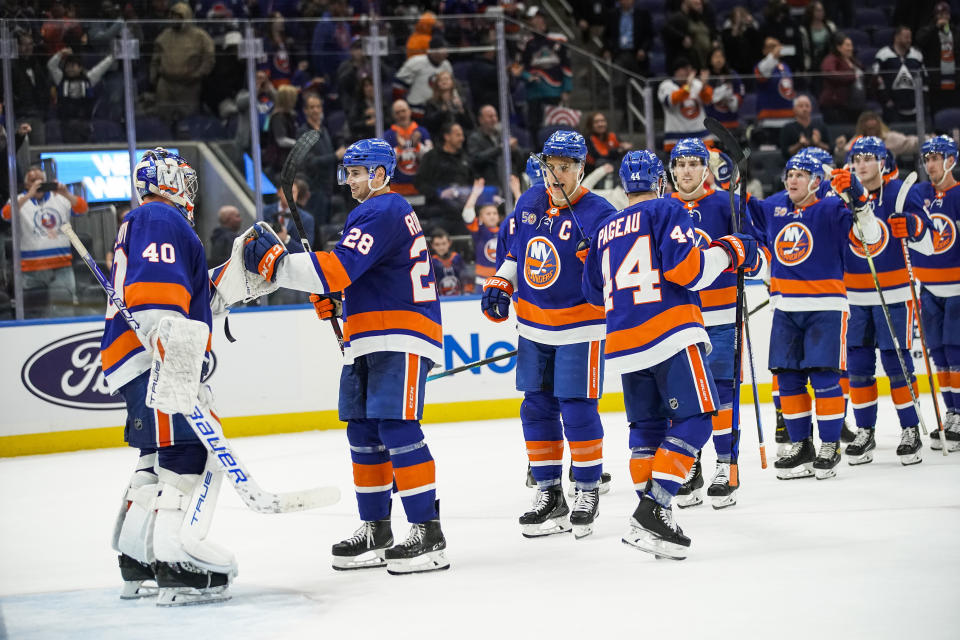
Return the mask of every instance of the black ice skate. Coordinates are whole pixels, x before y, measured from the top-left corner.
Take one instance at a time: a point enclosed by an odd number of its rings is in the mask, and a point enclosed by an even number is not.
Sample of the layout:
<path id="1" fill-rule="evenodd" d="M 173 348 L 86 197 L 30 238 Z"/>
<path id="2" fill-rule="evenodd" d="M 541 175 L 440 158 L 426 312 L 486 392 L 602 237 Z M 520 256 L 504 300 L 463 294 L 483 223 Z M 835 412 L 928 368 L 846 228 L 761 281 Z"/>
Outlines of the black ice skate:
<path id="1" fill-rule="evenodd" d="M 386 566 L 384 555 L 385 551 L 392 546 L 394 541 L 391 529 L 391 519 L 386 519 L 375 521 L 365 521 L 359 529 L 350 537 L 332 546 L 332 567 L 336 570 L 349 570 L 380 567 Z"/>
<path id="2" fill-rule="evenodd" d="M 610 489 L 612 478 L 611 474 L 607 472 L 602 472 L 599 487 L 599 493 L 602 495 L 608 493 Z M 571 466 L 568 472 L 569 487 L 567 493 L 569 497 L 574 498 L 576 495 L 576 486 L 573 471 L 573 467 Z M 532 486 L 536 486 L 535 482 Z"/>
<path id="3" fill-rule="evenodd" d="M 917 426 L 903 427 L 901 441 L 896 451 L 900 459 L 902 465 L 907 466 L 913 465 L 922 462 L 922 457 L 921 452 L 922 448 L 922 444 Z"/>
<path id="4" fill-rule="evenodd" d="M 124 582 L 121 594 L 121 599 L 135 599 L 157 595 L 158 589 L 155 585 L 156 580 L 153 568 L 149 565 L 140 562 L 125 554 L 119 554 L 118 559 L 121 575 Z M 149 581 L 154 585 L 143 584 Z"/>
<path id="5" fill-rule="evenodd" d="M 718 462 L 713 480 L 707 490 L 707 495 L 712 498 L 712 505 L 714 509 L 722 509 L 736 504 L 736 492 L 739 486 L 736 476 L 736 465 Z"/>
<path id="6" fill-rule="evenodd" d="M 703 502 L 702 489 L 704 483 L 699 456 L 694 462 L 683 483 L 679 489 L 676 498 L 676 504 L 680 509 L 696 506 Z"/>
<path id="7" fill-rule="evenodd" d="M 519 520 L 524 537 L 531 538 L 567 532 L 571 530 L 568 516 L 570 512 L 560 486 L 556 485 L 547 489 L 538 489 L 532 508 L 521 516 Z"/>
<path id="8" fill-rule="evenodd" d="M 813 477 L 812 464 L 816 457 L 812 438 L 809 437 L 799 442 L 792 443 L 787 451 L 775 461 L 774 466 L 777 470 L 777 477 L 784 480 Z"/>
<path id="9" fill-rule="evenodd" d="M 856 433 L 849 428 L 845 419 L 841 431 L 841 441 L 845 443 L 850 443 L 854 441 L 856 437 Z"/>
<path id="10" fill-rule="evenodd" d="M 171 563 L 158 561 L 153 565 L 158 586 L 158 606 L 178 606 L 214 603 L 229 600 L 231 596 L 226 591 L 232 578 L 229 574 L 208 571 L 188 562 Z"/>
<path id="11" fill-rule="evenodd" d="M 645 552 L 653 554 L 659 559 L 665 558 L 677 560 L 686 559 L 691 542 L 684 534 L 673 518 L 672 509 L 662 506 L 647 495 L 640 502 L 631 519 L 629 532 L 622 538 L 622 542 Z"/>
<path id="12" fill-rule="evenodd" d="M 445 570 L 449 568 L 450 564 L 445 555 L 446 544 L 439 520 L 435 519 L 422 523 L 412 524 L 408 537 L 405 541 L 386 550 L 385 555 L 388 573 L 392 575 L 400 575 Z"/>
<path id="13" fill-rule="evenodd" d="M 583 490 L 577 489 L 573 507 L 570 516 L 570 523 L 572 527 L 575 539 L 581 539 L 593 533 L 593 522 L 598 516 L 599 494 L 599 487 L 591 490 Z"/>
<path id="14" fill-rule="evenodd" d="M 848 465 L 855 466 L 872 462 L 874 456 L 873 451 L 876 447 L 875 436 L 875 428 L 860 428 L 857 431 L 856 436 L 852 442 L 846 446 L 844 452 L 848 457 Z"/>
<path id="15" fill-rule="evenodd" d="M 778 409 L 776 412 L 776 418 L 775 441 L 778 446 L 777 453 L 778 457 L 783 457 L 789 449 L 789 446 L 791 442 L 782 412 Z"/>
<path id="16" fill-rule="evenodd" d="M 816 477 L 819 480 L 836 477 L 836 472 L 835 468 L 839 463 L 841 458 L 840 451 L 840 442 L 835 441 L 833 442 L 821 442 L 821 446 L 818 454 L 813 464 Z"/>
<path id="17" fill-rule="evenodd" d="M 943 424 L 945 437 L 947 442 L 948 451 L 955 451 L 960 450 L 960 414 L 950 411 L 946 413 Z M 933 450 L 941 450 L 943 446 L 939 430 L 934 430 L 930 435 L 930 445 Z"/>

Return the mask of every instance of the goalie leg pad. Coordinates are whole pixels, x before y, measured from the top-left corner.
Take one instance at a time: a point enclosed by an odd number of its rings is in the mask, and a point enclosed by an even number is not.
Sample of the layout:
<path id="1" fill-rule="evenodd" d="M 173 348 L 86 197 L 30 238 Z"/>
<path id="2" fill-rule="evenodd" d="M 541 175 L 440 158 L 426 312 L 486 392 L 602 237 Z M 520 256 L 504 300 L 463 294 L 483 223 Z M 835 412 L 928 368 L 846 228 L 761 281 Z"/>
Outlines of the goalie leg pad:
<path id="1" fill-rule="evenodd" d="M 201 381 L 201 373 L 207 345 L 210 337 L 210 328 L 203 322 L 180 317 L 166 316 L 161 319 L 151 337 L 154 349 L 145 402 L 146 406 L 168 414 L 190 414 L 196 405 Z"/>
<path id="2" fill-rule="evenodd" d="M 136 470 L 132 476 L 122 498 L 113 533 L 112 547 L 119 552 L 118 561 L 123 583 L 121 599 L 133 599 L 157 595 L 156 585 L 143 583 L 156 581 L 151 564 L 154 560 L 153 533 L 158 482 L 154 469 L 157 456 L 152 449 L 141 450 Z"/>

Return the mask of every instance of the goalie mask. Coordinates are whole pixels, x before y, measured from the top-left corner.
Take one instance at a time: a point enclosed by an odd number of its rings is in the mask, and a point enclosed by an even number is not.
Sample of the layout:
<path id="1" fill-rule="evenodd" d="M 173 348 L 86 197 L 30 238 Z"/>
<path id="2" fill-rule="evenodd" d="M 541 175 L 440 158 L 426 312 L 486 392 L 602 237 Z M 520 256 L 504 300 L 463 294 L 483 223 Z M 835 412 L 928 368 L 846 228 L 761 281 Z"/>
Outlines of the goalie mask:
<path id="1" fill-rule="evenodd" d="M 184 215 L 192 226 L 194 222 L 193 213 L 198 184 L 196 171 L 181 157 L 161 147 L 146 151 L 135 168 L 135 184 L 140 205 L 145 197 L 153 195 L 167 199 Z"/>

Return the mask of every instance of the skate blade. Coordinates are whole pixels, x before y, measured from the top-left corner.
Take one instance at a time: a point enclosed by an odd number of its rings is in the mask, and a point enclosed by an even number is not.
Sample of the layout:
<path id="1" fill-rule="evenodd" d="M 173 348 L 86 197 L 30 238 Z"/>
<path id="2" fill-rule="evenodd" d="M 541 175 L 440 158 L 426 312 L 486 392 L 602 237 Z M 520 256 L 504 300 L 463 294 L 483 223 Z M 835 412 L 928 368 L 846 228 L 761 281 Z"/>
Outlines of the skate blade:
<path id="1" fill-rule="evenodd" d="M 125 581 L 123 587 L 120 598 L 126 600 L 133 600 L 148 597 L 156 596 L 158 592 L 158 587 L 151 585 L 144 585 L 142 581 Z"/>
<path id="2" fill-rule="evenodd" d="M 917 453 L 903 455 L 899 456 L 900 461 L 903 466 L 911 466 L 922 462 L 922 457 L 919 451 L 915 452 Z"/>
<path id="3" fill-rule="evenodd" d="M 684 560 L 687 556 L 688 548 L 683 546 L 667 542 L 647 531 L 634 529 L 621 539 L 623 543 L 646 553 L 652 554 L 658 559 Z"/>
<path id="4" fill-rule="evenodd" d="M 198 589 L 190 587 L 165 587 L 159 589 L 158 594 L 157 606 L 163 607 L 197 605 L 223 602 L 230 599 L 231 595 L 226 593 L 227 585 L 205 589 Z"/>
<path id="5" fill-rule="evenodd" d="M 674 502 L 679 509 L 688 508 L 702 504 L 703 499 L 701 490 L 698 489 L 693 491 L 689 494 L 683 496 L 679 495 L 676 496 Z"/>
<path id="6" fill-rule="evenodd" d="M 783 480 L 788 480 L 806 478 L 815 476 L 812 467 L 812 463 L 805 463 L 805 464 L 789 469 L 777 469 L 777 478 Z"/>
<path id="7" fill-rule="evenodd" d="M 579 540 L 585 538 L 593 533 L 593 524 L 579 525 L 573 525 L 572 529 L 575 539 Z"/>
<path id="8" fill-rule="evenodd" d="M 724 496 L 716 496 L 712 498 L 712 505 L 713 509 L 718 510 L 733 506 L 737 504 L 735 493 Z"/>
<path id="9" fill-rule="evenodd" d="M 569 532 L 572 528 L 568 521 L 567 517 L 549 519 L 539 524 L 529 524 L 521 525 L 522 529 L 522 535 L 527 538 L 534 538 Z"/>
<path id="10" fill-rule="evenodd" d="M 377 568 L 386 566 L 386 561 L 384 557 L 385 549 L 379 549 L 368 551 L 355 557 L 343 556 L 333 556 L 332 561 L 332 567 L 334 570 L 343 571 L 373 568 Z"/>
<path id="11" fill-rule="evenodd" d="M 387 561 L 387 572 L 391 575 L 404 575 L 444 570 L 449 569 L 450 564 L 445 555 L 445 550 L 440 550 L 429 552 L 413 558 Z"/>
<path id="12" fill-rule="evenodd" d="M 817 480 L 821 480 L 830 479 L 836 477 L 837 473 L 835 467 L 830 469 L 819 469 L 815 470 L 815 475 Z"/>
<path id="13" fill-rule="evenodd" d="M 848 465 L 852 466 L 856 466 L 864 464 L 871 463 L 874 458 L 872 451 L 859 456 L 848 457 Z"/>

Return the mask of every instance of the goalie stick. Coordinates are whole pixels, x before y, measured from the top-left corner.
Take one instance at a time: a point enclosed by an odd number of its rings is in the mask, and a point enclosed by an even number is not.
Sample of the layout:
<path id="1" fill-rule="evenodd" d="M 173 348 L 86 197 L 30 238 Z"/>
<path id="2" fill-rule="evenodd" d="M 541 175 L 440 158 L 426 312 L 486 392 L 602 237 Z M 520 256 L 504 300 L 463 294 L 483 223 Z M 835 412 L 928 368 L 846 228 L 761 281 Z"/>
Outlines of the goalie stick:
<path id="1" fill-rule="evenodd" d="M 253 478 L 248 468 L 235 452 L 223 432 L 220 420 L 211 410 L 198 402 L 189 415 L 183 415 L 210 455 L 216 458 L 225 474 L 233 479 L 232 485 L 246 506 L 259 513 L 280 513 L 304 510 L 331 505 L 339 502 L 340 492 L 337 487 L 319 487 L 301 491 L 274 493 L 264 491 Z M 142 344 L 146 346 L 151 343 L 139 323 L 126 306 L 123 300 L 104 275 L 85 246 L 76 234 L 68 221 L 59 228 L 69 240 L 107 295 L 108 300 L 117 310 Z"/>
<path id="2" fill-rule="evenodd" d="M 313 147 L 319 139 L 319 133 L 315 130 L 311 129 L 302 134 L 297 140 L 287 157 L 281 170 L 280 179 L 280 185 L 294 221 L 304 251 L 308 253 L 312 251 L 310 243 L 307 238 L 297 204 L 292 195 L 292 187 L 299 168 Z M 330 316 L 330 322 L 337 339 L 342 354 L 344 350 L 344 339 L 340 324 L 336 317 Z"/>

